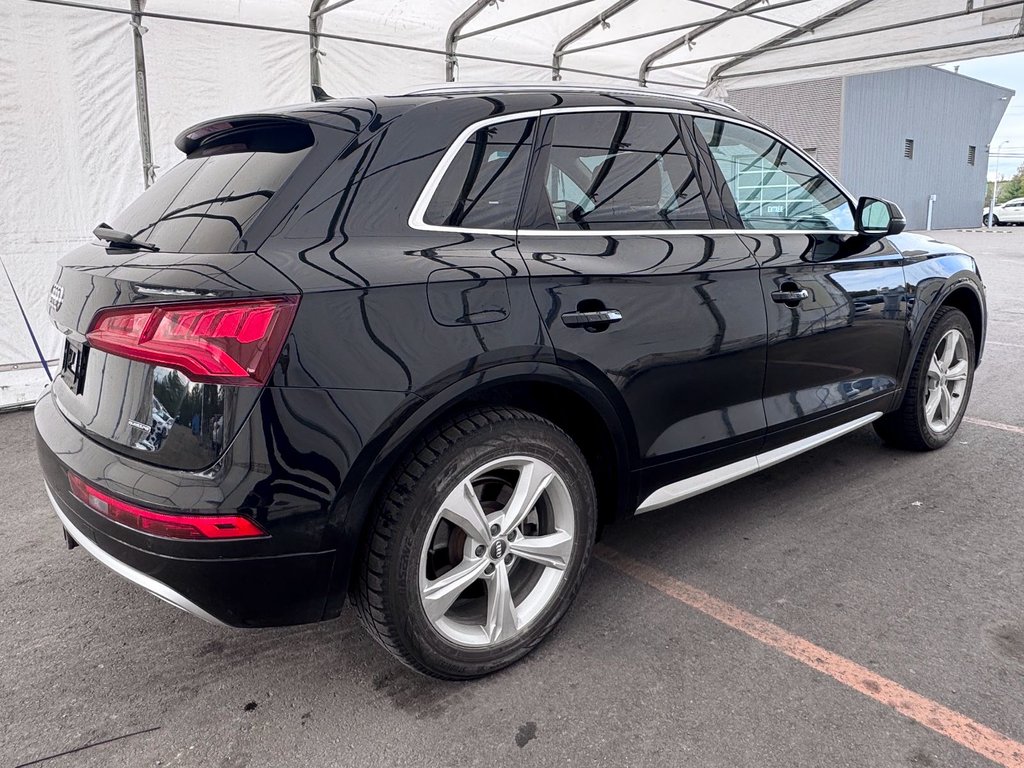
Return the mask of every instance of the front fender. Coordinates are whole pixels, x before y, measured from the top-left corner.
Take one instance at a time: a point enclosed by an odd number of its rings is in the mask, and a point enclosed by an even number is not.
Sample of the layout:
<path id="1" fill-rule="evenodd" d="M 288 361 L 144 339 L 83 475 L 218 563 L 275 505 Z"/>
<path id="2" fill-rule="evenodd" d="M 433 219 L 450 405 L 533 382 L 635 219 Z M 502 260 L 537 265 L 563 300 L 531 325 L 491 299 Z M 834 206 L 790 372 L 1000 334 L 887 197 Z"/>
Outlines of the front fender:
<path id="1" fill-rule="evenodd" d="M 907 322 L 907 340 L 901 371 L 901 391 L 905 393 L 914 363 L 918 356 L 927 331 L 939 308 L 949 303 L 954 293 L 963 290 L 969 291 L 979 307 L 980 321 L 976 340 L 977 348 L 977 364 L 981 360 L 987 325 L 987 308 L 984 288 L 974 258 L 950 246 L 949 252 L 939 252 L 935 250 L 908 252 L 904 268 L 906 277 L 907 293 L 910 305 Z"/>

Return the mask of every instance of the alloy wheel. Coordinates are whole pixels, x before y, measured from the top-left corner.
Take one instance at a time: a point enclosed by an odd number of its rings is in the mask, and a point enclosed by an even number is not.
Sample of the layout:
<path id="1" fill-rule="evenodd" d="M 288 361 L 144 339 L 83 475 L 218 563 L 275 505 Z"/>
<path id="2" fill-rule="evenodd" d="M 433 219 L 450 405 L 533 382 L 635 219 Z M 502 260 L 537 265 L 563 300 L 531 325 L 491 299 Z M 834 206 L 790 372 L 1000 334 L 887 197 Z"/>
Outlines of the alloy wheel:
<path id="1" fill-rule="evenodd" d="M 561 588 L 563 573 L 572 560 L 576 517 L 565 481 L 542 459 L 524 456 L 510 456 L 486 463 L 458 482 L 434 515 L 421 553 L 419 573 L 420 600 L 427 618 L 442 637 L 461 646 L 490 647 L 518 637 L 553 601 Z"/>
<path id="2" fill-rule="evenodd" d="M 954 423 L 964 404 L 964 395 L 967 387 L 970 364 L 966 340 L 962 332 L 954 328 L 946 332 L 940 340 L 933 353 L 927 371 L 924 409 L 925 417 L 929 427 L 936 433 L 942 433 Z"/>

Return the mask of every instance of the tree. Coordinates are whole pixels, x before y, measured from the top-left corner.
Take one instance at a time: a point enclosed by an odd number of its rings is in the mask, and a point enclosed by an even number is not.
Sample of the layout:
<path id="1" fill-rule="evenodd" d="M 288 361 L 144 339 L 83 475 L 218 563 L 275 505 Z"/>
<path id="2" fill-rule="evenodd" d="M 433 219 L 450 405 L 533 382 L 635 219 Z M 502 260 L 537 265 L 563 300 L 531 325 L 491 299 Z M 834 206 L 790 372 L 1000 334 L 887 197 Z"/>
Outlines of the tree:
<path id="1" fill-rule="evenodd" d="M 1024 197 L 1024 164 L 1022 164 L 1011 178 L 999 181 L 998 202 L 1000 204 L 1015 198 Z M 986 206 L 992 198 L 993 185 L 990 181 L 987 186 L 986 197 Z"/>

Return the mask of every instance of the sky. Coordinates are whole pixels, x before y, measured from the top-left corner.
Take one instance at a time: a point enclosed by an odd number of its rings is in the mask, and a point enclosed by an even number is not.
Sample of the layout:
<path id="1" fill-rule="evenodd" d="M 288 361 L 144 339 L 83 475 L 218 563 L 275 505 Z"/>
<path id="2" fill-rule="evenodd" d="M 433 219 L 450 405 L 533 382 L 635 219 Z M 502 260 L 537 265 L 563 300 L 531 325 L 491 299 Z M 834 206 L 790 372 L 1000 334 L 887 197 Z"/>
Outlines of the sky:
<path id="1" fill-rule="evenodd" d="M 1002 179 L 1013 175 L 1018 167 L 1024 163 L 1024 52 L 945 64 L 943 68 L 952 69 L 958 65 L 961 74 L 1016 90 L 1016 95 L 1010 102 L 1004 117 L 992 141 L 992 151 L 1001 155 L 1015 155 L 1015 157 L 991 157 L 989 165 L 989 180 L 994 179 L 997 171 Z M 1006 145 L 999 149 L 1004 140 Z"/>

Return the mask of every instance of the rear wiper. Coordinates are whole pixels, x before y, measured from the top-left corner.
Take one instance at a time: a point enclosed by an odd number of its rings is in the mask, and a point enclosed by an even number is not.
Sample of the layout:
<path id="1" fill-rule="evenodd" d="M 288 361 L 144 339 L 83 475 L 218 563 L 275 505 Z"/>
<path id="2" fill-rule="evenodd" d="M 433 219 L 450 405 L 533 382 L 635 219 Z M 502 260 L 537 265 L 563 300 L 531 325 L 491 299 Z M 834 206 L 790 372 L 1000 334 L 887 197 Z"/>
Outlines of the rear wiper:
<path id="1" fill-rule="evenodd" d="M 92 232 L 98 239 L 108 241 L 112 247 L 127 248 L 137 248 L 152 251 L 160 251 L 159 247 L 151 243 L 137 240 L 131 234 L 115 230 L 105 223 L 101 223 Z"/>

